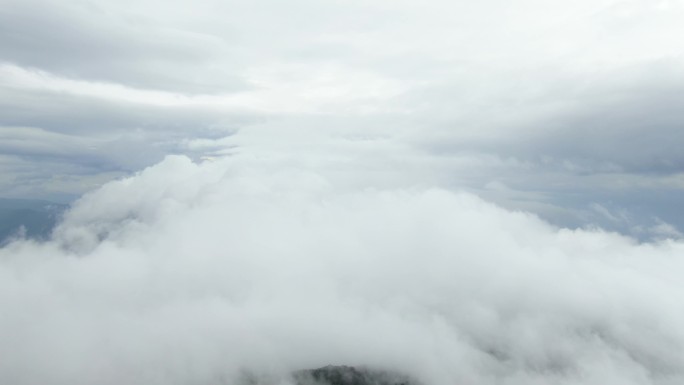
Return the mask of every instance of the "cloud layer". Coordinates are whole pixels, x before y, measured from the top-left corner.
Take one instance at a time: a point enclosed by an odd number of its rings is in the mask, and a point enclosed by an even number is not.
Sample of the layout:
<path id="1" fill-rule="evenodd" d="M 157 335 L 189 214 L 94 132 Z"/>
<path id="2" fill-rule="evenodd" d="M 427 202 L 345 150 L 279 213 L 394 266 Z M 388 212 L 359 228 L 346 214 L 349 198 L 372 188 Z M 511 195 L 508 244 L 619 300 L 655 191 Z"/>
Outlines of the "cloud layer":
<path id="1" fill-rule="evenodd" d="M 419 4 L 383 0 L 322 3 L 308 0 L 238 3 L 230 1 L 87 1 L 48 2 L 7 0 L 0 17 L 0 140 L 3 195 L 69 201 L 107 181 L 155 164 L 168 154 L 182 154 L 194 159 L 222 156 L 243 144 L 227 138 L 241 131 L 249 138 L 266 131 L 296 148 L 298 140 L 312 142 L 301 133 L 366 141 L 380 139 L 424 167 L 423 174 L 440 175 L 434 183 L 472 191 L 509 208 L 530 210 L 557 224 L 575 226 L 599 225 L 646 239 L 661 238 L 661 225 L 680 231 L 684 225 L 678 201 L 682 188 L 681 126 L 684 122 L 680 95 L 684 87 L 681 44 L 684 4 L 679 0 L 618 0 L 555 2 L 532 0 L 468 2 L 433 0 Z"/>
<path id="2" fill-rule="evenodd" d="M 432 188 L 383 188 L 351 186 L 314 170 L 240 155 L 228 160 L 195 164 L 185 157 L 171 157 L 133 177 L 110 183 L 78 201 L 47 244 L 20 241 L 0 250 L 1 300 L 4 314 L 0 319 L 0 382 L 18 384 L 187 384 L 232 383 L 245 369 L 277 378 L 293 370 L 331 364 L 368 365 L 408 373 L 429 384 L 676 384 L 683 380 L 684 314 L 680 305 L 684 244 L 672 241 L 644 245 L 614 233 L 559 229 L 530 214 L 505 210 L 468 193 Z"/>
<path id="3" fill-rule="evenodd" d="M 368 365 L 407 373 L 431 384 L 681 384 L 683 379 L 684 312 L 681 303 L 683 204 L 682 115 L 684 4 L 679 0 L 483 1 L 254 1 L 74 1 L 8 0 L 0 10 L 0 182 L 3 196 L 70 200 L 80 196 L 47 243 L 18 240 L 0 250 L 0 384 L 231 384 L 247 370 L 286 383 L 289 371 L 329 364 Z"/>

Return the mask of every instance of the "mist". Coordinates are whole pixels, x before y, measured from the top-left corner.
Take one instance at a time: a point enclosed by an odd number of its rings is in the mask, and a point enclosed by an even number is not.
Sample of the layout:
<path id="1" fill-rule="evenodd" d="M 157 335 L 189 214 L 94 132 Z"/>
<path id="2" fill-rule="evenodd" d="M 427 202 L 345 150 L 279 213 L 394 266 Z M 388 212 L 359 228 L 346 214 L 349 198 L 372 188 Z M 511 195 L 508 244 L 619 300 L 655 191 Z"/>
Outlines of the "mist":
<path id="1" fill-rule="evenodd" d="M 16 241 L 0 250 L 0 382 L 10 384 L 235 384 L 246 371 L 285 384 L 291 371 L 328 365 L 360 365 L 407 374 L 426 384 L 678 384 L 684 379 L 684 309 L 681 305 L 684 244 L 674 240 L 644 243 L 612 232 L 558 228 L 527 212 L 507 210 L 470 193 L 434 186 L 358 184 L 364 169 L 358 165 L 356 184 L 345 183 L 329 162 L 308 163 L 261 157 L 245 151 L 232 157 L 196 163 L 184 156 L 171 156 L 133 176 L 111 182 L 77 200 L 48 242 Z"/>

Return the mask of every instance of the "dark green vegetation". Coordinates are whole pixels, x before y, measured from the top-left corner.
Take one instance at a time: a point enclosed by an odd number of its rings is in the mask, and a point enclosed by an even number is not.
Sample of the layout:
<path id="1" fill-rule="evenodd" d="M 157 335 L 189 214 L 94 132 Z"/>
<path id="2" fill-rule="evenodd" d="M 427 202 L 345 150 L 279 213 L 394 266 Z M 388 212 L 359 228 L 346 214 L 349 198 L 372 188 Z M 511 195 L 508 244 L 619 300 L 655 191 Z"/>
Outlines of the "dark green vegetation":
<path id="1" fill-rule="evenodd" d="M 405 376 L 390 372 L 345 366 L 328 366 L 316 369 L 299 371 L 293 374 L 294 383 L 298 385 L 417 385 L 417 382 Z"/>
<path id="2" fill-rule="evenodd" d="M 13 199 L 0 198 L 0 245 L 4 244 L 15 237 L 25 237 L 31 239 L 43 240 L 49 237 L 52 230 L 61 216 L 68 206 L 64 204 L 60 204 L 52 202 L 39 200 Z"/>
<path id="3" fill-rule="evenodd" d="M 324 367 L 316 369 L 309 369 L 296 371 L 285 378 L 277 376 L 261 375 L 251 372 L 243 372 L 237 381 L 224 382 L 229 383 L 243 385 L 352 385 L 421 385 L 419 382 L 404 375 L 399 374 L 382 370 L 371 369 L 363 367 L 337 366 L 328 365 Z"/>

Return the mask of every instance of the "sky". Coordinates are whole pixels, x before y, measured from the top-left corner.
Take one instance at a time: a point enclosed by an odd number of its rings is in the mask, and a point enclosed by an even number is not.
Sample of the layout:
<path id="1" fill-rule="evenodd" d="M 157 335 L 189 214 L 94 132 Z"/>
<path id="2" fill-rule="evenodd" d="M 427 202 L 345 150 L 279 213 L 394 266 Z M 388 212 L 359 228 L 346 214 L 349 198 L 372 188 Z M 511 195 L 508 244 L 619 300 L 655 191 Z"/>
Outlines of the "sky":
<path id="1" fill-rule="evenodd" d="M 370 185 L 439 186 L 455 190 L 467 190 L 512 209 L 531 211 L 555 223 L 572 227 L 597 225 L 644 239 L 677 236 L 684 225 L 679 196 L 684 185 L 681 124 L 684 120 L 681 92 L 684 84 L 680 38 L 684 32 L 682 1 L 589 1 L 555 2 L 530 0 L 469 2 L 457 1 L 243 1 L 68 1 L 4 0 L 0 19 L 0 154 L 0 188 L 6 198 L 26 197 L 68 202 L 110 180 L 128 176 L 171 155 L 186 155 L 197 161 L 248 151 L 279 152 L 290 156 L 322 152 L 328 162 L 339 151 L 346 165 L 375 169 L 379 175 Z"/>
<path id="2" fill-rule="evenodd" d="M 242 369 L 278 376 L 291 370 L 328 364 L 366 364 L 404 371 L 430 384 L 676 384 L 684 380 L 684 311 L 680 305 L 684 222 L 684 129 L 684 0 L 503 1 L 307 0 L 206 1 L 0 0 L 0 196 L 67 202 L 73 206 L 48 242 L 18 239 L 0 250 L 0 300 L 9 315 L 0 318 L 0 357 L 0 382 L 18 384 L 194 383 L 231 382 Z"/>

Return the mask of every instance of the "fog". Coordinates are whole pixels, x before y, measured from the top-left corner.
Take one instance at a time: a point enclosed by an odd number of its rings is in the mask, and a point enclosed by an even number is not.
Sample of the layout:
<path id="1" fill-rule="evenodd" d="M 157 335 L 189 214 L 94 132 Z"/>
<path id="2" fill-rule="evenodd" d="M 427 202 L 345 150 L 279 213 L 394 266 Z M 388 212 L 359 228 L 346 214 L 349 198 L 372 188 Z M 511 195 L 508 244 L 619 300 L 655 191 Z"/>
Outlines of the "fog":
<path id="1" fill-rule="evenodd" d="M 327 365 L 361 365 L 405 373 L 427 384 L 677 384 L 684 380 L 684 309 L 681 304 L 684 243 L 670 239 L 648 244 L 602 230 L 573 230 L 555 227 L 529 213 L 504 209 L 467 192 L 419 184 L 372 181 L 374 172 L 356 161 L 329 156 L 265 156 L 265 152 L 247 147 L 230 157 L 197 163 L 183 156 L 171 156 L 133 176 L 108 183 L 77 201 L 47 243 L 17 240 L 0 251 L 0 384 L 234 384 L 247 371 L 286 385 L 290 371 Z M 346 177 L 343 168 L 356 170 L 356 178 Z M 405 170 L 405 182 L 419 177 Z"/>

